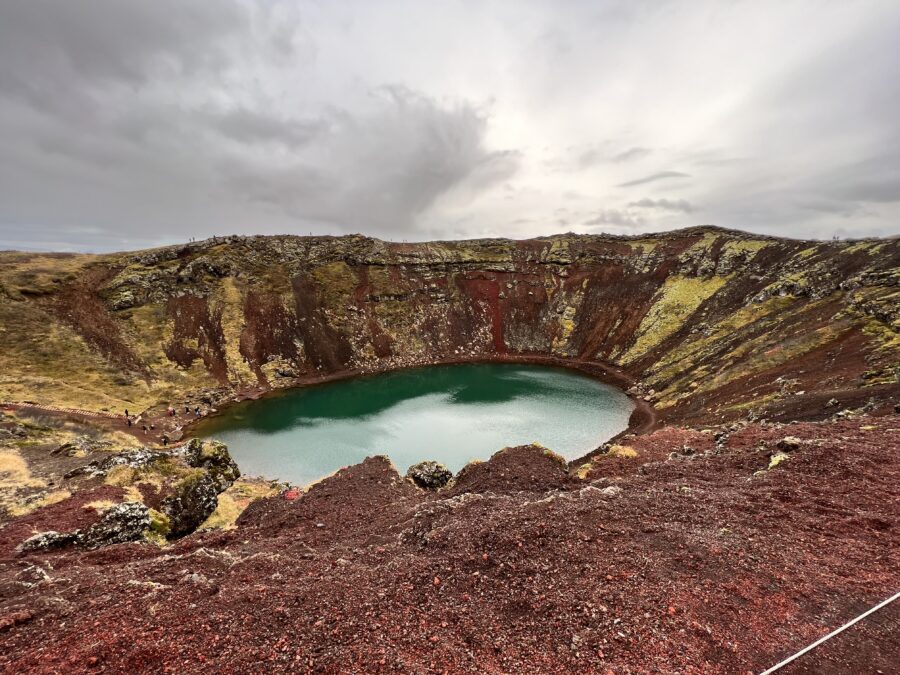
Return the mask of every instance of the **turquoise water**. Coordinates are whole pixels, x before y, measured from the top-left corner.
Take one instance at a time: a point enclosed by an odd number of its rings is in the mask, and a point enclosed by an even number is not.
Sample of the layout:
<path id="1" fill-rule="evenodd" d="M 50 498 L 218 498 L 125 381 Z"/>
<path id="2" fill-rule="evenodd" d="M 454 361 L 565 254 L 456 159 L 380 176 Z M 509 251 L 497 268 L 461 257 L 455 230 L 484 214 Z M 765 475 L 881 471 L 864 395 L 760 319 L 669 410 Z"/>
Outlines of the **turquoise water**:
<path id="1" fill-rule="evenodd" d="M 223 440 L 244 474 L 279 478 L 302 486 L 373 455 L 387 454 L 401 473 L 418 461 L 437 460 L 455 472 L 474 459 L 485 459 L 504 447 L 538 442 L 569 459 L 581 457 L 626 428 L 633 404 L 623 392 L 574 371 L 541 366 L 502 364 L 465 364 L 430 367 L 375 375 L 297 389 L 255 401 L 242 402 L 199 424 L 196 435 Z"/>

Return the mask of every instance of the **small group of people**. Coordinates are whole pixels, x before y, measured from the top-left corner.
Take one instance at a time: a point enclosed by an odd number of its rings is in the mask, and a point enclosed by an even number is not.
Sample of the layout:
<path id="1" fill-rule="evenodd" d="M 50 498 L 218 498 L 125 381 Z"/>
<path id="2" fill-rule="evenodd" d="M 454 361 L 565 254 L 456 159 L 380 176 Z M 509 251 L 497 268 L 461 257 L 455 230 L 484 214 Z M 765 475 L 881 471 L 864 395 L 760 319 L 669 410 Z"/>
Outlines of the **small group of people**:
<path id="1" fill-rule="evenodd" d="M 130 416 L 128 409 L 125 409 L 124 416 L 127 426 L 130 427 L 136 425 L 142 421 L 142 415 Z M 155 429 L 155 424 L 151 423 L 147 424 L 141 424 L 141 428 L 144 434 L 146 434 Z"/>
<path id="2" fill-rule="evenodd" d="M 124 416 L 127 426 L 130 427 L 140 422 L 142 418 L 141 415 L 131 416 L 129 413 L 128 409 L 125 409 Z M 142 427 L 146 430 L 146 424 Z"/>
<path id="3" fill-rule="evenodd" d="M 194 407 L 193 412 L 189 406 L 185 405 L 184 410 L 184 414 L 187 415 L 193 413 L 195 417 L 199 417 L 202 415 L 201 410 L 199 406 Z M 167 416 L 175 417 L 177 414 L 176 408 L 169 406 L 166 413 Z M 127 410 L 126 412 L 126 418 L 127 416 Z"/>
<path id="4" fill-rule="evenodd" d="M 124 411 L 124 417 L 128 427 L 136 425 L 142 421 L 142 415 L 131 416 L 127 408 Z M 187 416 L 193 412 L 195 417 L 201 417 L 202 414 L 199 406 L 195 406 L 192 411 L 189 405 L 185 405 L 184 411 Z M 141 424 L 141 429 L 145 435 L 151 431 L 155 430 L 155 426 L 152 422 L 148 424 Z M 166 415 L 172 417 L 177 416 L 177 408 L 168 405 Z M 162 446 L 168 446 L 170 442 L 169 436 L 164 433 L 161 438 Z"/>

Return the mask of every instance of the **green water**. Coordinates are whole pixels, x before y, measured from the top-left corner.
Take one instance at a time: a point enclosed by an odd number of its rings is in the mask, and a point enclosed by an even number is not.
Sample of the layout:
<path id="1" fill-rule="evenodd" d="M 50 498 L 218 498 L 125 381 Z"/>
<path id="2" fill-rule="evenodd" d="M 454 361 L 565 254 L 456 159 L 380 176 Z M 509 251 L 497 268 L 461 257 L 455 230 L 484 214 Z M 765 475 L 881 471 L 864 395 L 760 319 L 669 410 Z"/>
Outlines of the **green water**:
<path id="1" fill-rule="evenodd" d="M 432 458 L 456 472 L 472 459 L 486 459 L 503 447 L 538 442 L 569 459 L 579 458 L 625 428 L 634 404 L 619 390 L 570 370 L 538 366 L 502 364 L 463 364 L 407 370 L 295 389 L 259 400 L 241 403 L 201 423 L 196 435 L 223 440 L 245 475 L 261 475 L 303 485 L 373 455 L 387 454 L 401 473 L 414 463 Z"/>

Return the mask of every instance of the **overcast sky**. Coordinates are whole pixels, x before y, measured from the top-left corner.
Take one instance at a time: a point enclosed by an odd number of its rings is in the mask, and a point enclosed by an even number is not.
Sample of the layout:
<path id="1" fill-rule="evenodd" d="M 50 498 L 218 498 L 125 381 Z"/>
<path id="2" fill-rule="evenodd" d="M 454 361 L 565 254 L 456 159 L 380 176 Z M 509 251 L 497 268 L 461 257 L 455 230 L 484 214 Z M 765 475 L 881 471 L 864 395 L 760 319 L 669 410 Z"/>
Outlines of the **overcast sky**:
<path id="1" fill-rule="evenodd" d="M 0 0 L 0 248 L 104 251 L 136 248 L 219 234 L 357 232 L 397 240 L 499 236 L 519 238 L 567 231 L 630 234 L 706 223 L 792 237 L 854 237 L 900 234 L 900 1 L 664 0 L 385 2 L 284 2 L 237 0 Z"/>

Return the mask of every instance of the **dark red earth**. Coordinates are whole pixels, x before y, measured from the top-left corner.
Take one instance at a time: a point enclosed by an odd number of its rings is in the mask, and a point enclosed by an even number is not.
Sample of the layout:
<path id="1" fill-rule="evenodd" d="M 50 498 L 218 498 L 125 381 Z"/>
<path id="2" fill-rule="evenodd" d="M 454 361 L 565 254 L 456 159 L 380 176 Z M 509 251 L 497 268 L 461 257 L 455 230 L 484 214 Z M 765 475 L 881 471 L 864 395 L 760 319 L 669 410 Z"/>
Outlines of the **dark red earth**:
<path id="1" fill-rule="evenodd" d="M 400 477 L 386 460 L 376 458 L 342 471 L 292 499 L 276 497 L 251 504 L 233 531 L 192 535 L 164 550 L 149 544 L 117 545 L 91 552 L 17 553 L 15 547 L 24 527 L 61 529 L 82 519 L 84 494 L 22 519 L 0 541 L 0 664 L 5 672 L 514 672 L 685 673 L 760 672 L 900 589 L 900 416 L 890 415 L 833 422 L 746 426 L 715 442 L 713 435 L 670 427 L 623 441 L 638 451 L 638 458 L 598 458 L 584 480 L 538 447 L 512 448 L 464 471 L 452 488 L 436 494 L 422 491 Z M 818 673 L 897 672 L 900 655 L 896 606 L 864 621 L 783 671 Z M 804 441 L 783 463 L 766 471 L 777 442 L 790 434 Z"/>

